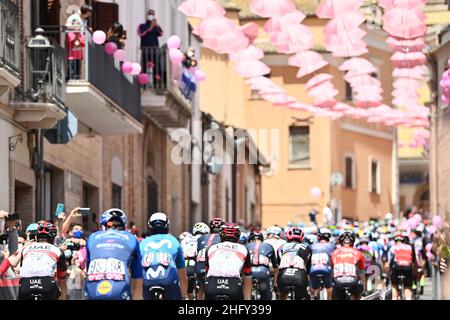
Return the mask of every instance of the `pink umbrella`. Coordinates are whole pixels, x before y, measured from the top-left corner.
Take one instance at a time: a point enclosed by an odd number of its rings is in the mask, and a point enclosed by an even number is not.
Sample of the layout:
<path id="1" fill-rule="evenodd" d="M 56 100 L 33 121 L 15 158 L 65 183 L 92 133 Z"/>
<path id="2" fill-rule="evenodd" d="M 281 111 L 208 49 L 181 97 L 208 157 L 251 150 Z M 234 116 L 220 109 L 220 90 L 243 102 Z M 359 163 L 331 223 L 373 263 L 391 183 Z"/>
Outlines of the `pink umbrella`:
<path id="1" fill-rule="evenodd" d="M 423 36 L 426 31 L 426 26 L 424 22 L 426 17 L 423 13 L 417 10 L 397 9 L 390 9 L 383 17 L 383 29 L 388 32 L 392 36 L 402 38 L 411 39 Z"/>
<path id="2" fill-rule="evenodd" d="M 290 27 L 298 25 L 306 18 L 306 15 L 300 11 L 296 10 L 286 14 L 282 16 L 273 18 L 268 20 L 264 26 L 264 30 L 268 33 L 278 33 L 288 29 Z"/>
<path id="3" fill-rule="evenodd" d="M 308 50 L 313 47 L 313 36 L 309 28 L 303 25 L 299 25 L 290 27 L 286 31 L 279 33 L 276 39 L 275 43 L 278 52 L 286 54 L 291 54 L 300 52 Z"/>
<path id="4" fill-rule="evenodd" d="M 307 51 L 298 53 L 290 57 L 288 61 L 289 65 L 294 66 L 301 67 L 297 74 L 297 78 L 300 78 L 304 76 L 314 72 L 328 65 L 328 62 L 324 60 L 322 56 L 318 53 L 314 51 Z"/>
<path id="5" fill-rule="evenodd" d="M 324 95 L 333 97 L 337 95 L 335 89 L 334 85 L 329 81 L 326 81 L 308 90 L 308 95 L 313 96 L 315 97 Z"/>
<path id="6" fill-rule="evenodd" d="M 324 31 L 326 36 L 329 35 L 334 35 L 338 34 L 342 32 L 347 32 L 351 30 L 359 27 L 365 20 L 365 16 L 358 12 L 346 12 L 329 21 L 325 26 Z"/>
<path id="7" fill-rule="evenodd" d="M 211 0 L 186 0 L 178 6 L 178 10 L 187 16 L 192 17 L 197 17 L 202 19 L 215 16 L 223 16 L 227 13 L 222 6 L 218 2 Z"/>
<path id="8" fill-rule="evenodd" d="M 321 19 L 331 19 L 340 14 L 348 12 L 356 11 L 362 6 L 363 2 L 362 0 L 348 0 L 344 1 L 340 0 L 324 0 L 319 6 L 316 11 L 316 15 Z"/>
<path id="9" fill-rule="evenodd" d="M 278 86 L 274 86 L 270 87 L 264 88 L 259 91 L 259 94 L 262 96 L 266 95 L 281 94 L 285 94 L 286 92 L 284 89 Z"/>
<path id="10" fill-rule="evenodd" d="M 423 73 L 424 75 L 425 69 L 423 65 L 418 65 L 418 66 L 411 68 L 395 68 L 392 74 L 394 76 L 392 77 L 401 78 L 408 78 L 416 80 L 424 80 Z"/>
<path id="11" fill-rule="evenodd" d="M 322 73 L 317 75 L 316 75 L 307 82 L 305 88 L 308 90 L 312 89 L 312 88 L 321 84 L 325 82 L 330 81 L 333 77 L 332 75 L 324 73 Z"/>
<path id="12" fill-rule="evenodd" d="M 334 57 L 352 57 L 362 55 L 368 52 L 368 50 L 365 42 L 361 40 L 354 40 L 350 41 L 337 37 L 333 37 L 327 46 L 327 49 L 332 51 Z M 359 31 L 356 28 L 355 31 Z"/>
<path id="13" fill-rule="evenodd" d="M 381 85 L 381 81 L 367 74 L 362 74 L 364 75 L 359 75 L 347 78 L 346 80 L 352 87 L 356 87 L 360 85 L 367 85 L 371 86 L 380 87 Z"/>
<path id="14" fill-rule="evenodd" d="M 337 104 L 337 100 L 331 97 L 323 96 L 319 96 L 314 99 L 313 105 L 317 107 L 324 108 L 331 108 Z M 335 91 L 338 93 L 338 92 L 336 89 Z"/>
<path id="15" fill-rule="evenodd" d="M 274 104 L 279 105 L 284 105 L 288 104 L 293 103 L 297 100 L 296 99 L 292 97 L 290 97 L 284 94 L 267 94 L 269 95 L 264 95 L 261 97 L 265 100 L 269 101 Z"/>
<path id="16" fill-rule="evenodd" d="M 352 107 L 342 112 L 346 115 L 351 117 L 355 119 L 366 118 L 368 117 L 368 113 L 367 111 L 363 109 L 355 108 Z"/>
<path id="17" fill-rule="evenodd" d="M 233 61 L 258 60 L 263 59 L 264 55 L 264 51 L 252 45 L 250 45 L 245 49 L 235 54 L 230 55 L 230 59 Z"/>
<path id="18" fill-rule="evenodd" d="M 267 65 L 262 62 L 258 60 L 248 60 L 237 63 L 235 70 L 239 73 L 241 77 L 247 78 L 251 78 L 260 76 L 271 73 L 271 70 Z"/>
<path id="19" fill-rule="evenodd" d="M 250 44 L 252 44 L 254 41 L 258 36 L 259 30 L 259 26 L 254 22 L 250 22 L 240 27 L 241 32 L 248 38 Z"/>
<path id="20" fill-rule="evenodd" d="M 198 36 L 204 39 L 207 38 L 215 38 L 219 36 L 236 28 L 237 26 L 233 21 L 225 17 L 210 17 L 205 19 L 198 25 L 194 28 L 193 33 Z"/>
<path id="21" fill-rule="evenodd" d="M 418 51 L 422 50 L 425 46 L 425 42 L 423 37 L 420 37 L 415 39 L 411 39 L 411 40 L 392 37 L 388 37 L 386 41 L 386 42 L 393 51 L 404 51 L 402 52 Z"/>
<path id="22" fill-rule="evenodd" d="M 420 52 L 411 52 L 407 53 L 401 52 L 396 52 L 391 58 L 392 63 L 393 62 L 394 67 L 407 68 L 407 67 L 411 68 L 419 65 L 423 65 L 426 61 L 426 57 L 424 53 Z"/>
<path id="23" fill-rule="evenodd" d="M 351 108 L 352 107 L 347 104 L 338 102 L 332 109 L 335 111 L 345 111 Z"/>
<path id="24" fill-rule="evenodd" d="M 286 14 L 295 10 L 295 5 L 289 0 L 252 0 L 250 4 L 250 12 L 263 17 L 269 18 L 282 16 Z"/>
<path id="25" fill-rule="evenodd" d="M 260 89 L 266 87 L 275 86 L 276 84 L 270 79 L 266 77 L 262 76 L 257 76 L 259 77 L 253 77 L 247 80 L 246 79 L 246 83 L 252 86 L 252 88 L 256 88 Z"/>
<path id="26" fill-rule="evenodd" d="M 361 68 L 374 68 L 373 64 L 368 60 L 364 58 L 354 58 L 348 59 L 343 62 L 339 67 L 340 72 L 341 71 L 353 71 L 357 70 Z"/>
<path id="27" fill-rule="evenodd" d="M 378 3 L 382 8 L 389 9 L 397 8 L 412 9 L 418 8 L 424 6 L 426 2 L 426 0 L 378 0 Z"/>
<path id="28" fill-rule="evenodd" d="M 355 77 L 366 76 L 370 75 L 373 73 L 377 72 L 377 69 L 374 67 L 361 67 L 361 68 L 354 71 L 348 71 L 344 77 L 345 80 L 350 82 L 350 79 Z"/>
<path id="29" fill-rule="evenodd" d="M 311 106 L 297 101 L 296 102 L 290 103 L 286 105 L 287 108 L 292 109 L 299 110 L 308 111 Z"/>
<path id="30" fill-rule="evenodd" d="M 239 52 L 245 49 L 249 46 L 249 40 L 244 36 L 242 32 L 237 29 L 224 33 L 217 38 L 217 48 L 215 51 L 222 54 L 234 54 Z"/>

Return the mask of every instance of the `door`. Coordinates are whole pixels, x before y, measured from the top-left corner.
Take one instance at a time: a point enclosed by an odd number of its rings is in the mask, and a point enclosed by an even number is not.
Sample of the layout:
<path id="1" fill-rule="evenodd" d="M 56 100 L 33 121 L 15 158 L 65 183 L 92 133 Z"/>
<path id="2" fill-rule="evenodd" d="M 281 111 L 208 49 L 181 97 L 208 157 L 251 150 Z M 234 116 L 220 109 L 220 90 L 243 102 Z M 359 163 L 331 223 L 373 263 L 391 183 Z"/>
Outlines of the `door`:
<path id="1" fill-rule="evenodd" d="M 119 22 L 119 5 L 115 3 L 106 3 L 97 1 L 93 1 L 93 10 L 91 26 L 93 30 L 103 30 L 106 34 L 114 22 Z"/>
<path id="2" fill-rule="evenodd" d="M 43 28 L 46 36 L 53 38 L 59 42 L 61 37 L 60 28 L 61 30 L 60 13 L 61 6 L 59 0 L 40 0 L 38 8 L 38 15 L 37 24 L 34 29 L 38 27 Z"/>

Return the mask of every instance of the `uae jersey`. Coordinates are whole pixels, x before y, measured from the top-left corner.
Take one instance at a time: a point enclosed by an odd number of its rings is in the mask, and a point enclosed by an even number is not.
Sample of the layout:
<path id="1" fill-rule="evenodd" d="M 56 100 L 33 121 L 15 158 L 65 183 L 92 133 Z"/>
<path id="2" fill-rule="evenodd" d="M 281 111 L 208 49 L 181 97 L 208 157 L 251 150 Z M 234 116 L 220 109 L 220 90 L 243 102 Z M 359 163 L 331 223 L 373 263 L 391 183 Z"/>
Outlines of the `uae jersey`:
<path id="1" fill-rule="evenodd" d="M 252 269 L 249 252 L 245 246 L 241 244 L 226 241 L 211 246 L 206 253 L 206 267 L 207 273 L 206 277 L 241 278 L 241 274 L 248 276 L 252 274 Z"/>
<path id="2" fill-rule="evenodd" d="M 23 248 L 22 255 L 22 264 L 20 270 L 20 278 L 42 277 L 63 278 L 66 274 L 67 269 L 64 255 L 59 248 L 52 244 L 44 242 L 33 242 Z"/>

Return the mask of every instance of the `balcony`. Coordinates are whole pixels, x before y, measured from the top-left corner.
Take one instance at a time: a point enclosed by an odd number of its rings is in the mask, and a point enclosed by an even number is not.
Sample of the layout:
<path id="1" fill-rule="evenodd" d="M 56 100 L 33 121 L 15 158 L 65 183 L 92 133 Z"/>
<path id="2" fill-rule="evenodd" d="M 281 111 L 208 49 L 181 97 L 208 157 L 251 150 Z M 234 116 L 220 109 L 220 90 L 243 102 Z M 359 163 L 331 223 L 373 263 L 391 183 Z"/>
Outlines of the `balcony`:
<path id="1" fill-rule="evenodd" d="M 1 0 L 0 3 L 0 103 L 7 105 L 9 102 L 10 92 L 20 84 L 20 40 L 18 27 L 19 23 L 19 10 L 16 1 L 6 0 Z"/>
<path id="2" fill-rule="evenodd" d="M 120 64 L 104 52 L 104 47 L 93 43 L 90 32 L 85 32 L 85 47 L 74 48 L 72 44 L 65 45 L 68 52 L 79 49 L 83 51 L 83 59 L 69 62 L 69 75 L 66 87 L 66 104 L 81 122 L 98 134 L 139 134 L 143 132 L 143 127 L 140 122 L 141 110 L 140 105 L 141 101 L 140 86 L 134 78 L 124 75 L 120 69 Z"/>
<path id="3" fill-rule="evenodd" d="M 185 127 L 192 114 L 192 98 L 194 92 L 185 86 L 185 76 L 188 72 L 183 68 L 177 68 L 173 66 L 169 59 L 167 47 L 153 47 L 151 48 L 143 48 L 143 55 L 145 58 L 142 64 L 147 66 L 147 71 L 150 81 L 146 89 L 142 94 L 142 106 L 144 114 L 164 128 L 176 128 Z"/>
<path id="4" fill-rule="evenodd" d="M 66 107 L 64 103 L 66 64 L 66 56 L 65 51 L 57 42 L 47 43 L 52 46 L 47 49 L 34 51 L 29 49 L 26 51 L 24 67 L 23 71 L 24 79 L 23 85 L 16 92 L 15 99 L 10 104 L 14 111 L 14 120 L 28 129 L 52 129 L 58 122 L 66 117 Z M 38 39 L 45 41 L 43 37 Z"/>

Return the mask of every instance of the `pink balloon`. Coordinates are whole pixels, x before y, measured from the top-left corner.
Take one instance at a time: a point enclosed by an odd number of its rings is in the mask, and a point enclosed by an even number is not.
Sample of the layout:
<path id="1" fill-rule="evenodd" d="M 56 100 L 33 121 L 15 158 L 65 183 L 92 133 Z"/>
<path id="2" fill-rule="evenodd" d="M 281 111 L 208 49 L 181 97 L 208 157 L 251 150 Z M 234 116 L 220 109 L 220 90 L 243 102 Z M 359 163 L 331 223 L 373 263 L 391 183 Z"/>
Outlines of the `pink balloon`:
<path id="1" fill-rule="evenodd" d="M 141 65 L 138 63 L 132 63 L 132 69 L 131 74 L 134 75 L 139 75 L 141 73 L 142 69 Z"/>
<path id="2" fill-rule="evenodd" d="M 147 74 L 143 73 L 142 73 L 138 75 L 137 79 L 139 84 L 144 85 L 148 83 L 149 82 L 149 78 Z"/>
<path id="3" fill-rule="evenodd" d="M 122 65 L 122 69 L 123 73 L 127 74 L 131 74 L 132 70 L 133 70 L 133 66 L 131 62 L 124 62 Z"/>
<path id="4" fill-rule="evenodd" d="M 428 243 L 425 247 L 427 252 L 430 252 L 433 245 L 432 243 Z"/>
<path id="5" fill-rule="evenodd" d="M 437 229 L 441 229 L 442 225 L 442 220 L 440 216 L 434 216 L 432 220 L 432 222 L 433 226 L 437 228 Z"/>
<path id="6" fill-rule="evenodd" d="M 171 49 L 179 49 L 181 45 L 181 41 L 180 37 L 176 35 L 172 35 L 172 36 L 168 38 L 167 45 L 168 48 Z"/>
<path id="7" fill-rule="evenodd" d="M 94 42 L 95 43 L 100 45 L 105 43 L 106 39 L 106 35 L 104 31 L 100 30 L 98 30 L 94 32 L 92 38 Z"/>
<path id="8" fill-rule="evenodd" d="M 109 42 L 105 44 L 105 52 L 109 55 L 114 55 L 114 54 L 117 50 L 118 49 L 117 45 L 113 42 Z"/>
<path id="9" fill-rule="evenodd" d="M 430 225 L 432 226 L 427 227 L 427 231 L 431 234 L 434 234 L 437 230 L 437 229 L 434 225 Z"/>
<path id="10" fill-rule="evenodd" d="M 413 217 L 414 221 L 416 221 L 420 223 L 422 220 L 422 216 L 419 214 L 415 214 Z"/>
<path id="11" fill-rule="evenodd" d="M 177 64 L 181 63 L 183 61 L 184 57 L 183 53 L 178 49 L 170 49 L 169 52 L 169 57 L 172 63 Z"/>
<path id="12" fill-rule="evenodd" d="M 310 191 L 312 197 L 315 198 L 320 198 L 322 194 L 322 192 L 320 188 L 318 187 L 313 187 Z"/>
<path id="13" fill-rule="evenodd" d="M 126 51 L 122 49 L 118 49 L 114 54 L 114 58 L 119 61 L 125 61 L 126 57 Z"/>
<path id="14" fill-rule="evenodd" d="M 202 70 L 198 69 L 196 70 L 195 71 L 195 76 L 197 80 L 198 81 L 200 82 L 206 79 L 206 74 Z"/>

